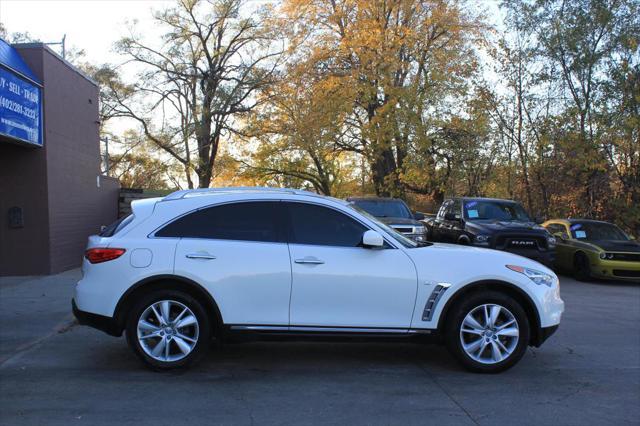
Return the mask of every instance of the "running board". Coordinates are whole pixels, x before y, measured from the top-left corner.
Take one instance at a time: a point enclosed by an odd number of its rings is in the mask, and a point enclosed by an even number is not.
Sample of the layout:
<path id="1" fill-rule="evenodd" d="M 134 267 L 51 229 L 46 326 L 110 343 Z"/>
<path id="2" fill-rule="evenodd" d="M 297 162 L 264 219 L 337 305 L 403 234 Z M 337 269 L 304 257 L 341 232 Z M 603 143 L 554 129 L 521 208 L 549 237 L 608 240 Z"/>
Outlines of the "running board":
<path id="1" fill-rule="evenodd" d="M 397 328 L 357 327 L 334 327 L 312 326 L 293 326 L 271 325 L 232 325 L 228 326 L 231 331 L 273 332 L 296 333 L 316 333 L 339 334 L 390 334 L 397 335 L 420 334 L 430 334 L 434 331 L 430 329 Z"/>

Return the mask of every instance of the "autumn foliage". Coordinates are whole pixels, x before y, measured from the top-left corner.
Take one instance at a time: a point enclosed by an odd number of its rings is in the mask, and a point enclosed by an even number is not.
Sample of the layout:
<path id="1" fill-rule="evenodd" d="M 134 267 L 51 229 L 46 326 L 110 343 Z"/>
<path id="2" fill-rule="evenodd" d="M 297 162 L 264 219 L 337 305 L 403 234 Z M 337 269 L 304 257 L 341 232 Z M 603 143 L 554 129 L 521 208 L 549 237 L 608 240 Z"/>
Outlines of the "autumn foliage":
<path id="1" fill-rule="evenodd" d="M 584 0 L 571 2 L 545 0 L 504 2 L 501 9 L 507 19 L 501 28 L 489 26 L 487 17 L 470 3 L 454 1 L 367 1 L 363 0 L 319 1 L 288 0 L 283 3 L 279 16 L 289 39 L 288 57 L 277 82 L 261 93 L 264 103 L 254 111 L 248 125 L 251 144 L 242 159 L 247 175 L 262 183 L 307 186 L 321 193 L 341 196 L 358 192 L 407 198 L 420 208 L 430 211 L 447 195 L 478 195 L 519 199 L 533 213 L 549 217 L 589 217 L 615 221 L 637 235 L 640 227 L 640 145 L 638 105 L 640 99 L 639 14 L 637 2 Z"/>
<path id="2" fill-rule="evenodd" d="M 124 145 L 112 171 L 130 182 L 154 182 L 155 186 L 268 185 L 303 188 L 338 197 L 361 194 L 403 197 L 419 210 L 433 212 L 446 195 L 491 196 L 520 200 L 532 214 L 547 217 L 586 217 L 614 221 L 637 236 L 640 232 L 640 4 L 634 0 L 511 0 L 500 3 L 456 0 L 288 0 L 264 4 L 239 0 L 181 0 L 154 15 L 165 35 L 155 43 L 134 29 L 115 46 L 127 63 L 137 65 L 136 80 L 125 80 L 116 67 L 94 67 L 91 73 L 101 84 L 104 121 L 126 117 L 136 125 L 135 138 L 111 135 Z"/>

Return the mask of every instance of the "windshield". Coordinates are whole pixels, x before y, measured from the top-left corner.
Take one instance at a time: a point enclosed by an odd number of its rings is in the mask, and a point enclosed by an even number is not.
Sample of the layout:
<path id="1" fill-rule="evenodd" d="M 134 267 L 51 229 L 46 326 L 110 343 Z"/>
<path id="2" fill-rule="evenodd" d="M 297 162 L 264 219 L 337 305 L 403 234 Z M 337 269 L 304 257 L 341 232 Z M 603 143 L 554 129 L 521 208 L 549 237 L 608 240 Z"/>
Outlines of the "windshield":
<path id="1" fill-rule="evenodd" d="M 406 205 L 400 200 L 354 200 L 351 202 L 370 214 L 376 217 L 414 218 Z"/>
<path id="2" fill-rule="evenodd" d="M 384 229 L 387 233 L 399 243 L 407 248 L 415 248 L 419 246 L 419 244 L 408 238 L 403 235 L 391 227 L 381 222 L 375 217 L 357 205 L 352 203 L 348 204 L 348 206 L 357 212 L 366 217 L 375 223 L 380 227 Z"/>
<path id="3" fill-rule="evenodd" d="M 573 237 L 582 240 L 609 240 L 628 241 L 629 239 L 627 235 L 615 225 L 604 223 L 590 222 L 574 223 L 570 228 Z"/>
<path id="4" fill-rule="evenodd" d="M 521 221 L 530 222 L 530 218 L 524 209 L 520 204 L 513 202 L 489 201 L 483 201 L 469 200 L 464 203 L 464 215 L 466 220 L 488 220 L 511 221 Z"/>

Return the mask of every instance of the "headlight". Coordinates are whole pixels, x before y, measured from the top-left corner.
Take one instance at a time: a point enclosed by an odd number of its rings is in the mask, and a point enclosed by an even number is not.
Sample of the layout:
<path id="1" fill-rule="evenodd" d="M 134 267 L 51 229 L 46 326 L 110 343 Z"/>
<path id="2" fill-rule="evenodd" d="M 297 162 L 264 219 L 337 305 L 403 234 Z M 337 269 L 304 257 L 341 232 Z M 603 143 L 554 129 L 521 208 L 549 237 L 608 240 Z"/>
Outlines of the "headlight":
<path id="1" fill-rule="evenodd" d="M 424 234 L 426 230 L 427 229 L 423 226 L 415 226 L 414 229 L 414 233 L 420 234 Z"/>
<path id="2" fill-rule="evenodd" d="M 530 279 L 535 283 L 539 285 L 547 285 L 548 287 L 552 287 L 555 279 L 552 275 L 533 269 L 515 265 L 506 265 L 506 267 L 514 271 L 522 274 L 526 276 Z"/>
<path id="3" fill-rule="evenodd" d="M 473 243 L 476 245 L 480 246 L 484 246 L 488 247 L 489 245 L 489 241 L 490 237 L 487 235 L 478 235 L 474 237 L 474 239 Z"/>
<path id="4" fill-rule="evenodd" d="M 551 246 L 555 246 L 557 242 L 556 238 L 553 236 L 548 236 L 547 239 L 548 245 Z"/>
<path id="5" fill-rule="evenodd" d="M 614 254 L 613 253 L 609 253 L 604 252 L 600 253 L 599 257 L 604 260 L 605 259 L 612 260 L 614 258 Z"/>

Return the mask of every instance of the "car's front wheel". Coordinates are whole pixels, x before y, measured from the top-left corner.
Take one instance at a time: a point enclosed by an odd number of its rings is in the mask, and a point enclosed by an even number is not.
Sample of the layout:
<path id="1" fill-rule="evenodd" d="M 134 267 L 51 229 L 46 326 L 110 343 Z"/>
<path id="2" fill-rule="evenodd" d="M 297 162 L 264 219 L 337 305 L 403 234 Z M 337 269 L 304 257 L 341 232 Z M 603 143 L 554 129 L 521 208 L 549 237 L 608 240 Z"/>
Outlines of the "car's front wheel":
<path id="1" fill-rule="evenodd" d="M 448 323 L 446 329 L 446 342 L 449 349 L 467 369 L 475 372 L 488 373 L 496 373 L 506 370 L 514 365 L 522 358 L 528 345 L 530 333 L 529 324 L 525 311 L 517 301 L 505 294 L 493 291 L 472 294 L 454 307 L 452 313 L 448 317 Z"/>
<path id="2" fill-rule="evenodd" d="M 169 290 L 154 292 L 146 295 L 137 301 L 128 318 L 126 330 L 128 343 L 135 353 L 149 366 L 155 369 L 168 369 L 182 367 L 191 364 L 206 352 L 211 335 L 211 327 L 209 318 L 201 304 L 187 293 Z"/>
<path id="3" fill-rule="evenodd" d="M 574 278 L 580 281 L 586 281 L 590 279 L 591 275 L 590 263 L 588 257 L 583 253 L 580 252 L 575 255 L 573 268 L 573 272 Z"/>

